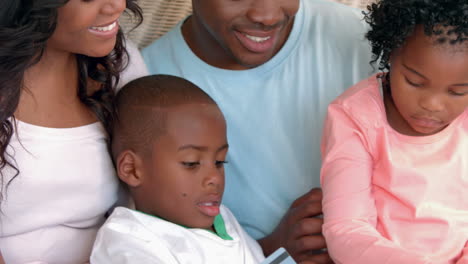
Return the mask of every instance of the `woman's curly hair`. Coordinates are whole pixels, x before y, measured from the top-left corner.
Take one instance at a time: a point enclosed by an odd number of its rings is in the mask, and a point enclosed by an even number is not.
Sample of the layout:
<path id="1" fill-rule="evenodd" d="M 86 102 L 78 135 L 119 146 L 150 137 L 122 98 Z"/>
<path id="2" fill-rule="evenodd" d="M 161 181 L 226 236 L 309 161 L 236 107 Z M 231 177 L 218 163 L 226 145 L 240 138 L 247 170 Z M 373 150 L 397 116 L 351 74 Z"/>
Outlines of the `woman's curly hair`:
<path id="1" fill-rule="evenodd" d="M 24 74 L 27 69 L 39 62 L 45 50 L 48 39 L 52 36 L 57 24 L 58 9 L 66 4 L 70 0 L 0 0 L 0 7 L 0 203 L 3 195 L 2 187 L 9 184 L 20 172 L 14 163 L 14 159 L 7 151 L 7 147 L 14 132 L 15 124 L 14 113 L 18 106 L 20 97 L 23 87 Z M 76 55 L 79 75 L 78 91 L 77 95 L 84 104 L 90 108 L 109 132 L 113 113 L 114 86 L 118 83 L 120 74 L 126 66 L 128 57 L 122 32 L 119 30 L 115 47 L 108 56 L 95 58 L 82 55 Z M 140 24 L 142 20 L 142 12 L 134 0 L 126 0 L 127 7 Z M 5 184 L 3 172 L 6 166 L 13 168 L 16 172 L 15 176 Z M 88 92 L 88 79 L 95 80 L 101 84 L 101 88 L 92 94 Z"/>
<path id="2" fill-rule="evenodd" d="M 379 65 L 379 70 L 390 70 L 389 60 L 392 52 L 402 46 L 410 35 L 412 35 L 416 26 L 423 26 L 426 36 L 436 36 L 436 43 L 443 43 L 456 44 L 468 41 L 468 0 L 382 0 L 367 7 L 368 12 L 364 12 L 365 16 L 365 21 L 369 24 L 371 29 L 366 36 L 371 44 L 373 56 L 372 64 L 380 60 Z"/>

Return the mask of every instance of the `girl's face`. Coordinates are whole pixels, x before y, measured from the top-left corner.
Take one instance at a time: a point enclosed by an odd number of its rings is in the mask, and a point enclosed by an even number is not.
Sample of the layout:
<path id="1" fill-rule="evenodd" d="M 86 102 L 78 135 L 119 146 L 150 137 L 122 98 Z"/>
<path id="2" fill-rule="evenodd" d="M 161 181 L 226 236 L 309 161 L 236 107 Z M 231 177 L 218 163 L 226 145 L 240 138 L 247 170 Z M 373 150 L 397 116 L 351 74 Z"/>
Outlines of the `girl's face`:
<path id="1" fill-rule="evenodd" d="M 404 134 L 418 136 L 434 134 L 442 130 L 467 109 L 468 105 L 468 47 L 466 42 L 461 44 L 454 45 L 446 44 L 436 44 L 434 38 L 429 37 L 424 34 L 422 28 L 417 28 L 414 34 L 408 38 L 404 46 L 391 56 L 390 81 L 392 102 L 386 104 L 387 108 L 395 108 L 396 111 L 387 111 L 387 116 L 390 123 L 396 130 Z"/>
<path id="2" fill-rule="evenodd" d="M 108 55 L 114 48 L 119 27 L 117 20 L 126 8 L 126 0 L 70 0 L 62 7 L 58 9 L 58 15 L 57 26 L 52 36 L 48 41 L 48 50 L 54 50 L 86 55 L 93 57 L 102 57 Z"/>

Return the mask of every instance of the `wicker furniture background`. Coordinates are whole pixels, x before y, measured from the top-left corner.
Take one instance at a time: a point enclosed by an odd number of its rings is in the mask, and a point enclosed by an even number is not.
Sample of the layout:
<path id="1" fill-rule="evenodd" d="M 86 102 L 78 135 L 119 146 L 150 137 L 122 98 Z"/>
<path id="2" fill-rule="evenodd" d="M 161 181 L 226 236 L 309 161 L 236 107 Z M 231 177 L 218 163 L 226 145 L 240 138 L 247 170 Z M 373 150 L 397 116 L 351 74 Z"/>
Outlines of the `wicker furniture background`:
<path id="1" fill-rule="evenodd" d="M 191 13 L 192 9 L 191 4 L 191 0 L 139 0 L 138 2 L 143 11 L 144 19 L 143 23 L 134 30 L 130 30 L 135 27 L 135 23 L 130 16 L 125 15 L 120 19 L 120 23 L 129 38 L 140 48 L 145 47 L 168 31 L 180 21 Z M 331 0 L 333 1 L 340 2 L 354 7 L 363 8 L 374 0 Z M 304 0 L 307 1 L 314 1 L 312 0 Z"/>
<path id="2" fill-rule="evenodd" d="M 127 36 L 140 48 L 145 47 L 168 31 L 173 27 L 181 20 L 190 14 L 192 10 L 191 0 L 138 0 L 138 3 L 143 11 L 144 20 L 142 24 L 135 29 L 131 30 L 135 25 L 133 19 L 127 15 L 121 16 L 120 23 L 125 32 L 127 32 Z"/>

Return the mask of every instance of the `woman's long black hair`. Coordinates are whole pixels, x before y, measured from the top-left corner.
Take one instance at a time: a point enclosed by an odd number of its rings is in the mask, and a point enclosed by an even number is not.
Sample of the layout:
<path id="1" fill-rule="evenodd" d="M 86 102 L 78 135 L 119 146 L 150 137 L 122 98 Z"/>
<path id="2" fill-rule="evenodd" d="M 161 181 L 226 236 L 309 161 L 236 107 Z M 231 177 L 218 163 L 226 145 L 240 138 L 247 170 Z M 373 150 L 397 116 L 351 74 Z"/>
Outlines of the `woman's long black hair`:
<path id="1" fill-rule="evenodd" d="M 373 55 L 373 63 L 379 60 L 379 70 L 390 70 L 389 64 L 391 53 L 401 47 L 409 36 L 413 33 L 416 26 L 422 26 L 426 35 L 436 37 L 437 43 L 459 44 L 468 41 L 468 0 L 381 0 L 368 6 L 368 12 L 365 12 L 365 19 L 369 24 L 371 29 L 366 36 L 371 44 Z"/>
<path id="2" fill-rule="evenodd" d="M 7 147 L 14 132 L 15 124 L 14 113 L 18 106 L 20 95 L 22 91 L 24 75 L 26 70 L 40 61 L 48 40 L 52 35 L 57 25 L 57 9 L 65 5 L 69 0 L 0 0 L 0 7 L 0 203 L 3 196 L 2 190 L 3 186 L 7 185 L 19 174 L 19 170 L 14 163 L 14 159 L 7 151 Z M 128 61 L 128 55 L 126 50 L 122 32 L 119 30 L 115 47 L 111 53 L 104 57 L 95 58 L 77 54 L 77 62 L 79 75 L 78 96 L 83 103 L 91 109 L 109 133 L 113 114 L 114 86 L 118 83 L 120 74 Z M 142 13 L 135 0 L 126 0 L 127 8 L 140 23 L 142 19 Z M 89 96 L 87 84 L 90 78 L 101 83 L 101 88 Z M 16 171 L 15 177 L 5 183 L 3 172 L 7 165 Z"/>

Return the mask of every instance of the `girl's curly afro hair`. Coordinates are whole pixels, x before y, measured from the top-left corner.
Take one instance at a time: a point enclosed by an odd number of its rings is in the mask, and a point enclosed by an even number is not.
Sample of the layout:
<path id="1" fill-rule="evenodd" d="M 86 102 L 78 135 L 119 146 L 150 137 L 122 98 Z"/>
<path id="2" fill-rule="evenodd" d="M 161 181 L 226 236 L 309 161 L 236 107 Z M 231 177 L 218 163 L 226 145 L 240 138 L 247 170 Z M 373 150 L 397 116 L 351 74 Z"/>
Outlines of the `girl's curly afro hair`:
<path id="1" fill-rule="evenodd" d="M 435 37 L 435 43 L 445 44 L 446 43 L 454 45 L 468 41 L 468 0 L 381 0 L 377 3 L 373 3 L 367 7 L 368 12 L 364 12 L 366 22 L 370 24 L 371 29 L 366 36 L 371 44 L 373 55 L 372 64 L 380 59 L 379 70 L 389 70 L 389 61 L 391 52 L 401 47 L 409 36 L 413 34 L 415 27 L 419 25 L 423 26 L 425 34 L 428 36 Z"/>

